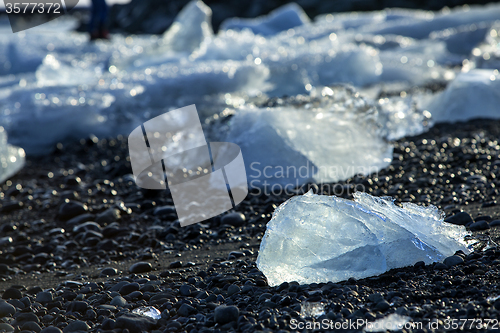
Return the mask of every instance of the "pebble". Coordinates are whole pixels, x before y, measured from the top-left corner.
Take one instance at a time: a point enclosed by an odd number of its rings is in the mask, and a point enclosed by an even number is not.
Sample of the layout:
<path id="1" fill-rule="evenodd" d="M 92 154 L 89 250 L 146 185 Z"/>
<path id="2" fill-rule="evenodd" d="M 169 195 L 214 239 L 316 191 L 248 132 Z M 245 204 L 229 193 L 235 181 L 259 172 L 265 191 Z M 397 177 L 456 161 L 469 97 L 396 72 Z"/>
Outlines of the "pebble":
<path id="1" fill-rule="evenodd" d="M 40 303 L 42 304 L 52 302 L 53 298 L 53 297 L 51 292 L 42 292 L 44 291 L 37 293 L 35 301 Z"/>
<path id="2" fill-rule="evenodd" d="M 169 266 L 169 268 L 181 268 L 182 266 L 182 261 L 174 261 L 176 262 L 171 262 Z"/>
<path id="3" fill-rule="evenodd" d="M 127 303 L 127 302 L 123 297 L 119 296 L 116 296 L 111 300 L 110 305 L 112 305 L 122 307 L 124 307 Z"/>
<path id="4" fill-rule="evenodd" d="M 229 323 L 238 319 L 239 313 L 239 309 L 235 306 L 231 306 L 221 305 L 216 308 L 214 314 L 214 318 L 216 323 L 223 324 Z"/>
<path id="5" fill-rule="evenodd" d="M 473 221 L 472 217 L 466 212 L 460 212 L 446 219 L 443 221 L 458 225 L 465 225 Z"/>
<path id="6" fill-rule="evenodd" d="M 451 267 L 460 264 L 464 262 L 464 259 L 461 257 L 457 255 L 452 255 L 454 256 L 447 257 L 443 262 L 446 266 Z"/>
<path id="7" fill-rule="evenodd" d="M 15 288 L 9 288 L 7 289 L 6 289 L 2 296 L 3 299 L 18 299 L 22 298 L 22 294 L 21 291 Z"/>
<path id="8" fill-rule="evenodd" d="M 131 333 L 141 333 L 145 331 L 150 332 L 152 327 L 156 324 L 157 321 L 149 317 L 132 314 L 124 314 L 116 319 L 115 328 L 119 328 L 126 329 Z"/>
<path id="9" fill-rule="evenodd" d="M 236 213 L 230 213 L 223 216 L 222 216 L 221 220 L 221 224 L 225 224 L 230 225 L 237 227 L 245 225 L 244 224 L 246 219 L 244 214 L 234 212 Z"/>
<path id="10" fill-rule="evenodd" d="M 60 206 L 58 215 L 61 220 L 65 221 L 77 216 L 83 214 L 87 212 L 88 208 L 85 204 L 82 203 L 77 201 L 70 200 L 66 202 L 65 202 Z"/>
<path id="11" fill-rule="evenodd" d="M 40 333 L 62 333 L 63 331 L 56 327 L 52 326 L 49 326 L 45 328 L 40 331 Z"/>
<path id="12" fill-rule="evenodd" d="M 79 320 L 75 320 L 75 321 L 69 323 L 63 330 L 64 333 L 76 332 L 83 331 L 88 331 L 91 327 L 84 321 Z"/>
<path id="13" fill-rule="evenodd" d="M 16 310 L 14 306 L 4 301 L 0 301 L 0 318 L 9 316 L 10 315 L 14 315 L 16 312 Z"/>
<path id="14" fill-rule="evenodd" d="M 98 214 L 95 221 L 98 223 L 111 223 L 119 220 L 120 218 L 120 212 L 118 209 L 114 208 L 110 208 L 100 214 Z"/>
<path id="15" fill-rule="evenodd" d="M 391 306 L 386 300 L 382 300 L 376 304 L 375 309 L 379 311 L 384 312 L 391 308 Z"/>
<path id="16" fill-rule="evenodd" d="M 31 321 L 30 321 L 23 323 L 23 324 L 21 328 L 24 331 L 32 331 L 37 332 L 37 333 L 41 331 L 41 327 L 35 322 Z"/>
<path id="17" fill-rule="evenodd" d="M 129 268 L 130 273 L 134 273 L 136 274 L 140 273 L 144 273 L 152 271 L 152 265 L 148 262 L 138 262 L 134 264 Z"/>
<path id="18" fill-rule="evenodd" d="M 117 269 L 110 267 L 108 267 L 101 270 L 101 276 L 114 276 L 118 274 L 118 273 Z"/>
<path id="19" fill-rule="evenodd" d="M 68 304 L 68 311 L 73 312 L 85 313 L 89 308 L 89 304 L 87 302 L 83 301 L 74 301 Z"/>
<path id="20" fill-rule="evenodd" d="M 230 296 L 236 293 L 240 292 L 240 290 L 241 290 L 239 286 L 233 284 L 229 286 L 227 292 L 228 290 L 228 295 Z"/>
<path id="21" fill-rule="evenodd" d="M 7 333 L 11 333 L 15 332 L 15 328 L 9 324 L 0 322 L 0 332 L 5 331 Z"/>
<path id="22" fill-rule="evenodd" d="M 488 222 L 483 220 L 484 221 L 479 221 L 471 224 L 469 227 L 470 230 L 473 231 L 477 231 L 490 229 L 490 224 L 489 226 Z"/>
<path id="23" fill-rule="evenodd" d="M 196 312 L 196 309 L 190 305 L 185 303 L 181 305 L 181 306 L 177 312 L 180 316 L 187 317 L 192 314 Z"/>
<path id="24" fill-rule="evenodd" d="M 191 286 L 184 284 L 179 289 L 179 291 L 180 295 L 185 296 L 191 296 L 192 291 L 191 290 Z"/>

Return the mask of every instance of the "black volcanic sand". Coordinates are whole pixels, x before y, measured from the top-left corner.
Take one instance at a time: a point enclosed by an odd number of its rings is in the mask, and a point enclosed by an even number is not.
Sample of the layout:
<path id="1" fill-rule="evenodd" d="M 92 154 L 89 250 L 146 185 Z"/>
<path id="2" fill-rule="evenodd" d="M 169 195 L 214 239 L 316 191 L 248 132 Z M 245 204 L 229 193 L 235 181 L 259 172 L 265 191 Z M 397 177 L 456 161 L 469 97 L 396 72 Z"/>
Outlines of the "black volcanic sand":
<path id="1" fill-rule="evenodd" d="M 300 311 L 304 304 L 321 302 L 326 312 L 314 321 L 332 325 L 381 318 L 393 313 L 410 317 L 412 322 L 424 328 L 406 328 L 402 331 L 485 331 L 500 326 L 495 320 L 500 317 L 499 280 L 500 249 L 495 246 L 500 240 L 498 194 L 500 121 L 478 120 L 465 123 L 439 124 L 425 134 L 395 141 L 394 159 L 390 167 L 372 176 L 357 176 L 339 184 L 305 185 L 296 193 L 303 193 L 312 187 L 316 192 L 336 193 L 349 199 L 354 189 L 363 186 L 368 193 L 379 196 L 392 195 L 397 201 L 437 205 L 450 217 L 462 211 L 459 222 L 473 230 L 476 251 L 468 255 L 459 253 L 447 262 L 394 269 L 379 276 L 360 280 L 304 285 L 285 283 L 277 287 L 269 287 L 265 278 L 255 265 L 260 240 L 275 208 L 289 197 L 282 195 L 251 195 L 235 209 L 239 214 L 213 218 L 205 222 L 180 228 L 171 198 L 167 191 L 148 191 L 138 188 L 131 178 L 126 139 L 121 137 L 105 140 L 90 138 L 75 144 L 60 145 L 52 155 L 41 158 L 28 158 L 26 167 L 1 187 L 0 246 L 0 295 L 7 303 L 0 300 L 0 330 L 59 332 L 91 331 L 128 332 L 155 331 L 159 332 L 292 331 L 299 323 L 311 325 L 313 319 Z M 155 320 L 130 313 L 140 306 L 153 306 L 161 312 L 161 319 Z"/>

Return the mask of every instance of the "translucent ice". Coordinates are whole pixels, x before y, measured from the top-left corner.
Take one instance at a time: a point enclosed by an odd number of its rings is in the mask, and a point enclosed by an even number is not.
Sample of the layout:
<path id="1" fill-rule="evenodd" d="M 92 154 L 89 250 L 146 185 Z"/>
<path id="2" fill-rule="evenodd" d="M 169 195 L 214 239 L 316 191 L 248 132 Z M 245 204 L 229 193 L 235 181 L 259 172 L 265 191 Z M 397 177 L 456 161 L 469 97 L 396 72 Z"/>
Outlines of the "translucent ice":
<path id="1" fill-rule="evenodd" d="M 151 318 L 157 320 L 161 318 L 161 313 L 159 310 L 152 306 L 148 306 L 144 307 L 140 307 L 133 310 L 132 313 Z"/>
<path id="2" fill-rule="evenodd" d="M 295 3 L 290 3 L 274 10 L 266 16 L 253 19 L 246 19 L 234 18 L 224 21 L 221 25 L 221 29 L 226 30 L 230 29 L 237 30 L 250 29 L 253 33 L 265 36 L 272 35 L 304 24 L 309 23 L 310 19 L 300 6 Z"/>
<path id="3" fill-rule="evenodd" d="M 25 156 L 24 150 L 21 148 L 15 147 L 7 143 L 7 136 L 6 132 L 3 127 L 0 126 L 0 184 L 10 177 L 16 173 L 24 166 Z"/>
<path id="4" fill-rule="evenodd" d="M 437 122 L 449 122 L 464 121 L 476 118 L 485 118 L 500 119 L 500 113 L 499 109 L 500 101 L 500 76 L 498 70 L 482 69 L 474 69 L 469 72 L 459 74 L 458 77 L 449 84 L 445 91 L 438 95 L 434 101 L 430 104 L 429 109 L 433 116 L 433 119 Z"/>
<path id="5" fill-rule="evenodd" d="M 377 109 L 351 90 L 339 87 L 335 89 L 325 88 L 323 98 L 315 101 L 320 104 L 311 103 L 300 107 L 288 106 L 269 108 L 252 108 L 240 109 L 229 122 L 229 129 L 225 140 L 239 145 L 243 153 L 247 175 L 250 187 L 263 189 L 276 192 L 299 186 L 307 181 L 324 182 L 333 182 L 346 179 L 358 173 L 366 175 L 377 171 L 389 165 L 392 159 L 392 145 L 385 141 L 376 122 L 378 116 Z"/>
<path id="6" fill-rule="evenodd" d="M 263 237 L 257 260 L 257 265 L 267 278 L 270 285 L 274 286 L 286 281 L 295 281 L 302 283 L 337 282 L 353 277 L 358 279 L 380 274 L 390 269 L 412 265 L 419 261 L 429 263 L 441 260 L 459 250 L 468 253 L 467 245 L 463 239 L 466 235 L 465 227 L 449 224 L 443 221 L 442 213 L 434 206 L 422 207 L 407 202 L 401 207 L 396 206 L 389 198 L 377 198 L 361 192 L 354 193 L 355 202 L 333 196 L 325 196 L 315 195 L 310 192 L 302 196 L 295 196 L 276 209 Z"/>
<path id="7" fill-rule="evenodd" d="M 212 10 L 201 1 L 194 0 L 181 10 L 171 27 L 165 32 L 163 38 L 166 48 L 176 52 L 186 52 L 189 54 L 200 46 L 201 42 L 206 38 L 210 37 L 213 33 L 211 22 Z"/>

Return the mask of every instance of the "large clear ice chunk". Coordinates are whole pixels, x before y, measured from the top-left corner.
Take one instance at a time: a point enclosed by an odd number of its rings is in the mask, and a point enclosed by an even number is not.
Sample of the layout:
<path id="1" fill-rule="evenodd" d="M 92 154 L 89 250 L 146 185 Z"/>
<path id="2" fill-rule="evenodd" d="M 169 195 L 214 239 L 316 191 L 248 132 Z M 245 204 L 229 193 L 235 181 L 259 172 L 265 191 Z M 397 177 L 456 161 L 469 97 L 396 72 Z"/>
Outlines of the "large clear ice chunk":
<path id="1" fill-rule="evenodd" d="M 16 173 L 24 166 L 25 160 L 25 154 L 23 149 L 11 145 L 7 143 L 7 136 L 6 132 L 4 128 L 0 126 L 0 184 L 10 177 Z"/>
<path id="2" fill-rule="evenodd" d="M 276 209 L 262 240 L 257 261 L 257 265 L 267 278 L 270 286 L 275 286 L 284 282 L 296 281 L 303 284 L 345 280 L 352 277 L 359 279 L 380 274 L 390 269 L 412 265 L 419 261 L 429 263 L 441 260 L 459 250 L 469 253 L 464 237 L 467 235 L 465 227 L 444 223 L 442 213 L 434 206 L 425 207 L 407 203 L 400 207 L 396 206 L 390 198 L 378 198 L 362 192 L 354 193 L 355 201 L 332 196 L 316 195 L 311 192 L 304 195 L 293 197 Z"/>

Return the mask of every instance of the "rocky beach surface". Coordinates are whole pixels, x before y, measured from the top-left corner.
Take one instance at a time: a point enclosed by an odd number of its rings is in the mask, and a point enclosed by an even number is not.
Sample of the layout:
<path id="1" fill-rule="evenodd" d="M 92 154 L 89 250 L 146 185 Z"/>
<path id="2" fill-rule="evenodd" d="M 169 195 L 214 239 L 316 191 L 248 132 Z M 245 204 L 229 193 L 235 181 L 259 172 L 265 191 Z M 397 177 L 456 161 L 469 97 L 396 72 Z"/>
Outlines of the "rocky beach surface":
<path id="1" fill-rule="evenodd" d="M 377 196 L 393 196 L 397 201 L 436 205 L 444 211 L 449 222 L 466 226 L 471 231 L 474 250 L 471 254 L 457 253 L 443 262 L 426 265 L 422 262 L 366 279 L 305 285 L 292 282 L 271 288 L 255 264 L 261 238 L 275 208 L 290 197 L 284 193 L 251 193 L 235 210 L 200 223 L 181 228 L 169 192 L 138 189 L 132 177 L 126 137 L 97 140 L 94 136 L 76 143 L 59 144 L 51 155 L 36 158 L 28 156 L 26 167 L 1 186 L 0 246 L 0 332 L 209 332 L 302 331 L 343 329 L 347 331 L 370 330 L 367 323 L 396 314 L 409 320 L 402 332 L 449 331 L 491 331 L 499 328 L 500 306 L 499 276 L 500 252 L 500 213 L 498 209 L 500 120 L 475 120 L 462 123 L 436 125 L 427 132 L 415 137 L 407 137 L 394 142 L 394 159 L 388 168 L 368 176 L 357 176 L 336 184 L 307 184 L 293 192 L 301 195 L 312 188 L 314 192 L 351 198 L 355 188 Z"/>

